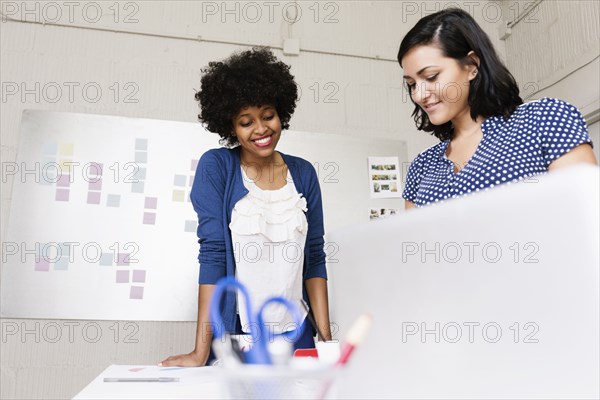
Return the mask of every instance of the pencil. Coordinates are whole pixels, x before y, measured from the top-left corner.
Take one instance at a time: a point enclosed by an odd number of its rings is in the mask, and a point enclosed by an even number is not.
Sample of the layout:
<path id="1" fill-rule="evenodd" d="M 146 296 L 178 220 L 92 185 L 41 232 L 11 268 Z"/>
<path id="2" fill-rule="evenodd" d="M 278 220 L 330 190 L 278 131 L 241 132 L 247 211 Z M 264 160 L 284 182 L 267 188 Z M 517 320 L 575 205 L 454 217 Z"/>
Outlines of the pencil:
<path id="1" fill-rule="evenodd" d="M 179 378 L 167 377 L 146 378 L 136 377 L 135 378 L 131 377 L 129 378 L 104 378 L 103 381 L 106 382 L 179 382 Z"/>

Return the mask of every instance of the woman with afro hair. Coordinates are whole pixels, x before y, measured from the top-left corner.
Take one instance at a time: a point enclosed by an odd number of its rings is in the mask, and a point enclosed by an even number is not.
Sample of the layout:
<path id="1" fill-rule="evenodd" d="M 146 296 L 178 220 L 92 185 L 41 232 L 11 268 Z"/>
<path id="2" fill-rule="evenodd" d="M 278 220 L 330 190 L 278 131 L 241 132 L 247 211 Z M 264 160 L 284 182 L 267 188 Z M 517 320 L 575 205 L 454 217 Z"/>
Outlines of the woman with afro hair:
<path id="1" fill-rule="evenodd" d="M 209 317 L 209 307 L 216 282 L 224 276 L 234 276 L 247 287 L 254 305 L 261 304 L 268 296 L 279 295 L 287 297 L 303 311 L 302 300 L 308 303 L 325 340 L 331 340 L 324 248 L 324 232 L 321 193 L 315 169 L 308 161 L 275 150 L 283 130 L 288 128 L 298 97 L 298 90 L 289 66 L 278 60 L 269 49 L 256 48 L 229 56 L 225 61 L 211 62 L 203 72 L 200 91 L 195 96 L 201 107 L 200 120 L 209 131 L 219 134 L 224 147 L 207 151 L 199 161 L 190 198 L 198 215 L 199 261 L 200 267 L 197 330 L 194 350 L 190 353 L 169 357 L 162 362 L 162 366 L 200 366 L 210 364 L 214 357 L 211 348 L 212 333 Z M 273 307 L 265 310 L 265 320 L 273 333 L 282 333 L 294 341 L 295 348 L 314 348 L 313 330 L 304 325 L 301 335 L 284 309 Z M 249 319 L 234 292 L 226 292 L 220 306 L 225 331 L 234 334 L 250 333 Z"/>

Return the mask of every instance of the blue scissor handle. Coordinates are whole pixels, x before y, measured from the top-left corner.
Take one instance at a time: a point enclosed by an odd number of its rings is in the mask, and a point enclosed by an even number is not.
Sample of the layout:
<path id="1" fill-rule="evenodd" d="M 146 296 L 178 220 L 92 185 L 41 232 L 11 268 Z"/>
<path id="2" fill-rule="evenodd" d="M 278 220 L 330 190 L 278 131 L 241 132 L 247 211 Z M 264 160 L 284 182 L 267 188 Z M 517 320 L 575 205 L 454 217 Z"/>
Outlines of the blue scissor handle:
<path id="1" fill-rule="evenodd" d="M 224 326 L 221 314 L 219 310 L 220 302 L 222 296 L 227 289 L 240 290 L 244 298 L 247 314 L 250 319 L 250 324 L 251 336 L 254 338 L 260 334 L 260 330 L 256 323 L 253 324 L 250 300 L 249 294 L 245 286 L 233 277 L 222 277 L 217 283 L 211 301 L 210 310 L 210 316 L 213 333 L 213 337 L 216 339 L 221 339 L 224 332 Z"/>
<path id="2" fill-rule="evenodd" d="M 257 326 L 259 331 L 258 335 L 252 338 L 256 341 L 248 354 L 249 358 L 249 362 L 259 364 L 270 364 L 272 363 L 268 346 L 269 341 L 272 339 L 269 330 L 264 322 L 263 313 L 267 306 L 274 303 L 278 303 L 284 305 L 291 314 L 297 327 L 296 330 L 299 338 L 302 333 L 303 326 L 298 308 L 286 298 L 279 296 L 273 296 L 264 301 L 259 310 L 257 316 Z M 283 333 L 276 336 L 283 336 Z"/>
<path id="3" fill-rule="evenodd" d="M 233 277 L 224 277 L 217 282 L 216 287 L 211 300 L 210 310 L 210 316 L 214 339 L 221 339 L 224 333 L 224 326 L 221 315 L 219 311 L 220 300 L 225 291 L 229 289 L 238 290 L 241 292 L 244 298 L 250 327 L 250 335 L 253 342 L 260 342 L 260 336 L 262 330 L 252 317 L 251 306 L 249 294 L 245 286 Z M 270 358 L 265 346 L 259 346 L 257 347 L 253 346 L 246 354 L 246 362 L 252 364 L 271 364 Z"/>
<path id="4" fill-rule="evenodd" d="M 245 300 L 246 311 L 249 319 L 250 335 L 254 343 L 252 347 L 246 354 L 246 359 L 248 363 L 257 364 L 271 364 L 270 356 L 267 348 L 267 344 L 270 339 L 270 333 L 264 323 L 263 312 L 268 305 L 272 303 L 279 303 L 285 306 L 291 314 L 296 324 L 298 337 L 302 334 L 303 326 L 299 310 L 294 304 L 284 297 L 278 296 L 268 298 L 259 309 L 256 322 L 254 321 L 249 293 L 244 285 L 233 277 L 223 277 L 217 283 L 211 300 L 210 311 L 210 316 L 214 339 L 221 339 L 224 333 L 224 326 L 219 308 L 221 297 L 227 289 L 240 290 Z"/>
<path id="5" fill-rule="evenodd" d="M 281 304 L 285 306 L 292 317 L 296 326 L 296 336 L 298 339 L 302 335 L 304 327 L 302 323 L 301 316 L 298 307 L 285 297 L 279 296 L 275 296 L 267 299 L 262 305 L 258 311 L 257 320 L 258 326 L 261 330 L 261 339 L 269 340 L 270 336 L 263 318 L 263 313 L 267 306 L 273 303 L 277 303 Z M 278 334 L 276 335 L 280 336 L 285 334 L 284 333 Z"/>

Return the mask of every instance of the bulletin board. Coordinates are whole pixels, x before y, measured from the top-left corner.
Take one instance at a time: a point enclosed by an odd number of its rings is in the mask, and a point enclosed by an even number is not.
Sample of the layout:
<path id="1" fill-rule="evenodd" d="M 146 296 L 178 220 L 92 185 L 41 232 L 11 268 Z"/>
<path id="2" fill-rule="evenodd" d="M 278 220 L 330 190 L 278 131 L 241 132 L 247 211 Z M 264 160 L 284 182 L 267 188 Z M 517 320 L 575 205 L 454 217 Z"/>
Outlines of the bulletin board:
<path id="1" fill-rule="evenodd" d="M 16 163 L 8 165 L 2 173 L 14 178 L 8 227 L 3 249 L 1 316 L 7 318 L 87 319 L 178 321 L 195 321 L 197 313 L 198 245 L 196 236 L 197 220 L 189 196 L 198 159 L 208 149 L 219 147 L 218 136 L 205 131 L 201 124 L 100 115 L 25 110 L 22 117 L 19 149 Z M 406 162 L 406 147 L 403 141 L 379 140 L 309 132 L 285 131 L 277 150 L 308 159 L 317 171 L 323 194 L 326 231 L 368 219 L 366 209 L 375 203 L 382 206 L 398 205 L 401 199 L 369 199 L 367 156 L 396 156 Z"/>

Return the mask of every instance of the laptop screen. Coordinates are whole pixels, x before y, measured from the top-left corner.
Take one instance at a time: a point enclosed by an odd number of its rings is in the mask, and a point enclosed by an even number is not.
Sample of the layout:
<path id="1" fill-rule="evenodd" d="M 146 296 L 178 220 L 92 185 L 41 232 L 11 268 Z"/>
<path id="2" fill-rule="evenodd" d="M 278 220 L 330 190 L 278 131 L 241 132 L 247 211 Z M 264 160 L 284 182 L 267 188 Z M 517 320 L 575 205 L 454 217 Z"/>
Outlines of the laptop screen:
<path id="1" fill-rule="evenodd" d="M 373 319 L 371 330 L 348 364 L 338 389 L 342 398 L 451 398 L 598 397 L 599 386 L 599 175 L 597 166 L 576 166 L 469 196 L 334 232 L 326 240 L 335 244 L 337 251 L 329 260 L 332 319 L 337 338 L 342 341 L 353 321 L 363 312 L 369 312 Z"/>

